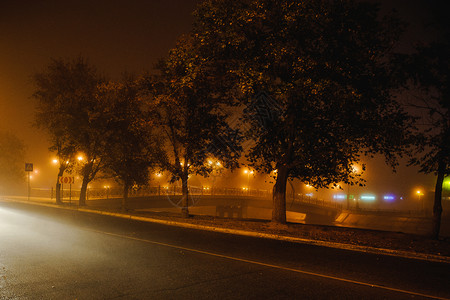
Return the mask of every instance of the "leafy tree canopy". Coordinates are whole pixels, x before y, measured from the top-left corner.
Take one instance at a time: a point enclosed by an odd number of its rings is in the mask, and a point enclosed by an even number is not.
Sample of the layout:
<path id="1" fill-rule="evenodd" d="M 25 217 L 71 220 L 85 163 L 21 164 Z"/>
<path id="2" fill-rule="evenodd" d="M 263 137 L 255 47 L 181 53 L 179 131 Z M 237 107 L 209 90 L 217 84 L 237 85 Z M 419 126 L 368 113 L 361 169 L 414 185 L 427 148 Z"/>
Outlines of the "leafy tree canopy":
<path id="1" fill-rule="evenodd" d="M 246 108 L 244 117 L 251 126 L 246 135 L 256 142 L 247 156 L 254 167 L 267 173 L 278 170 L 274 196 L 275 214 L 285 209 L 277 204 L 285 202 L 285 188 L 287 178 L 298 178 L 317 187 L 326 187 L 339 181 L 352 182 L 357 181 L 352 165 L 359 160 L 361 154 L 382 153 L 391 165 L 396 166 L 396 154 L 402 151 L 408 117 L 394 100 L 392 92 L 400 83 L 396 76 L 398 69 L 392 66 L 392 50 L 401 33 L 401 24 L 396 17 L 379 18 L 377 5 L 354 1 L 308 0 L 286 1 L 264 0 L 242 0 L 238 1 L 210 0 L 200 5 L 196 12 L 193 34 L 206 70 L 210 70 L 228 86 L 239 90 L 241 94 L 240 101 Z M 281 213 L 276 217 L 279 221 L 284 222 Z"/>

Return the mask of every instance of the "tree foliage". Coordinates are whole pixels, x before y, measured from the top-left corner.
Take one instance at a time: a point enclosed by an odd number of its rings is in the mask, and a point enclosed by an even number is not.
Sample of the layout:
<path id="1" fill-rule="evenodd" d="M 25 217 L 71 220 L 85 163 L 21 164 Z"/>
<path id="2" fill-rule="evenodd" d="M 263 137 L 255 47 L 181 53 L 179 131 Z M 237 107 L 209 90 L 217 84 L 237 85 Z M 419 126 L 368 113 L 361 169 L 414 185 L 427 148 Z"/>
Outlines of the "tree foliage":
<path id="1" fill-rule="evenodd" d="M 408 118 L 393 98 L 392 92 L 399 84 L 391 64 L 393 47 L 401 32 L 401 25 L 395 17 L 379 18 L 377 5 L 348 1 L 309 0 L 301 1 L 249 0 L 232 1 L 210 0 L 200 5 L 195 14 L 194 35 L 207 70 L 211 70 L 216 78 L 241 92 L 240 102 L 246 107 L 244 117 L 250 125 L 250 130 L 245 134 L 256 143 L 247 156 L 253 167 L 268 173 L 277 169 L 277 178 L 274 188 L 274 203 L 272 220 L 285 223 L 285 201 L 286 183 L 289 178 L 297 178 L 316 187 L 325 187 L 340 181 L 351 183 L 357 182 L 352 165 L 360 160 L 360 154 L 382 153 L 391 165 L 396 166 L 396 153 L 402 152 L 405 125 Z"/>
<path id="2" fill-rule="evenodd" d="M 410 63 L 412 73 L 414 77 L 416 85 L 421 92 L 419 97 L 414 100 L 410 105 L 419 110 L 423 116 L 421 120 L 422 125 L 416 147 L 418 155 L 411 160 L 412 164 L 420 166 L 420 171 L 424 173 L 433 173 L 437 176 L 436 180 L 433 211 L 433 225 L 431 234 L 436 240 L 439 236 L 442 210 L 442 193 L 444 178 L 450 174 L 450 61 L 448 54 L 450 50 L 450 43 L 446 42 L 435 42 L 427 46 L 420 46 L 417 53 L 412 55 Z"/>
<path id="3" fill-rule="evenodd" d="M 106 125 L 113 134 L 109 135 L 106 145 L 104 155 L 104 159 L 106 167 L 106 172 L 110 174 L 122 184 L 123 188 L 123 196 L 122 209 L 126 210 L 129 189 L 135 185 L 146 185 L 149 180 L 149 169 L 152 165 L 151 158 L 157 144 L 152 135 L 152 122 L 146 119 L 143 99 L 139 96 L 140 86 L 137 80 L 129 76 L 125 76 L 122 82 L 110 82 L 103 84 L 99 87 L 98 99 L 105 108 L 104 114 L 107 121 Z"/>
<path id="4" fill-rule="evenodd" d="M 97 96 L 98 86 L 103 80 L 92 66 L 83 57 L 69 61 L 58 59 L 52 60 L 44 72 L 36 73 L 33 77 L 36 88 L 33 95 L 37 102 L 35 121 L 37 125 L 48 132 L 52 143 L 50 150 L 55 151 L 60 160 L 60 174 L 64 173 L 64 164 L 78 152 L 82 152 L 84 157 L 80 173 L 83 179 L 80 197 L 80 205 L 85 205 L 87 185 L 104 166 L 101 155 L 105 145 L 105 139 L 108 134 L 103 112 L 104 108 L 98 100 Z"/>
<path id="5" fill-rule="evenodd" d="M 226 167 L 233 168 L 237 167 L 241 149 L 237 132 L 229 127 L 226 121 L 228 115 L 224 109 L 224 100 L 211 93 L 210 85 L 212 84 L 205 71 L 190 37 L 184 37 L 169 54 L 168 58 L 162 61 L 159 66 L 160 75 L 150 78 L 148 86 L 152 99 L 153 116 L 158 126 L 163 143 L 163 152 L 158 155 L 158 161 L 161 168 L 170 172 L 173 176 L 172 181 L 181 180 L 183 196 L 182 201 L 182 212 L 184 216 L 188 216 L 188 179 L 190 174 L 198 174 L 207 177 L 213 170 L 212 166 L 207 163 L 207 159 L 216 158 Z"/>

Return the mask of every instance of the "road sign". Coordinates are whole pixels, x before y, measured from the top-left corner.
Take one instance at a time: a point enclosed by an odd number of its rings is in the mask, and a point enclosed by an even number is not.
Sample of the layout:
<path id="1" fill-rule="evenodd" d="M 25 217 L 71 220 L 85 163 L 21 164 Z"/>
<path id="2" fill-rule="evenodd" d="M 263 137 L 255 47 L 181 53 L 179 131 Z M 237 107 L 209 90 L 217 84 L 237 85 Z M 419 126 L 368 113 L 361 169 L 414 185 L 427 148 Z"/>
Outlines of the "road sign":
<path id="1" fill-rule="evenodd" d="M 59 176 L 58 178 L 58 182 L 61 184 L 73 184 L 75 183 L 74 179 L 76 179 L 72 176 Z"/>
<path id="2" fill-rule="evenodd" d="M 32 172 L 33 170 L 33 163 L 25 163 L 25 171 L 28 172 Z"/>

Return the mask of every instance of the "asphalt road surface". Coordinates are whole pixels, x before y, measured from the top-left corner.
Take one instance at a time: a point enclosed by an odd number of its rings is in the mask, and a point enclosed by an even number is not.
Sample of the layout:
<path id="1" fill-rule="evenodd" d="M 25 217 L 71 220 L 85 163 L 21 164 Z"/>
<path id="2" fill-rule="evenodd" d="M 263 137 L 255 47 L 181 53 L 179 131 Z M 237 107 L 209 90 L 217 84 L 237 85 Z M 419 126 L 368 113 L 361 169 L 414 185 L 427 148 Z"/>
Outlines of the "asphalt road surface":
<path id="1" fill-rule="evenodd" d="M 0 299 L 428 299 L 450 299 L 450 264 L 438 263 L 300 244 L 174 227 L 73 211 L 0 201 Z"/>

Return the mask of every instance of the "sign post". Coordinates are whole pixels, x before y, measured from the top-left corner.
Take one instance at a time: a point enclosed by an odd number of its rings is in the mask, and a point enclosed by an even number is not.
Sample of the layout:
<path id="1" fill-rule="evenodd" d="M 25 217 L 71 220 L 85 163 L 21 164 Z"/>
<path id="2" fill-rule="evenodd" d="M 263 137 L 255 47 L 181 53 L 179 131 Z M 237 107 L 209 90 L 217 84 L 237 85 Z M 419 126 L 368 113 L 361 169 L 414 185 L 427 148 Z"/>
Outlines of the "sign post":
<path id="1" fill-rule="evenodd" d="M 65 184 L 69 184 L 69 205 L 71 205 L 71 185 L 75 183 L 75 177 L 73 176 L 59 176 L 58 179 L 59 183 L 63 186 Z M 63 188 L 63 192 L 64 194 L 64 190 Z"/>
<path id="2" fill-rule="evenodd" d="M 33 170 L 33 163 L 25 163 L 25 171 L 27 172 L 28 182 L 28 194 L 27 192 L 28 196 L 28 201 L 30 201 L 30 194 L 31 190 L 30 181 L 30 172 L 34 171 Z"/>

